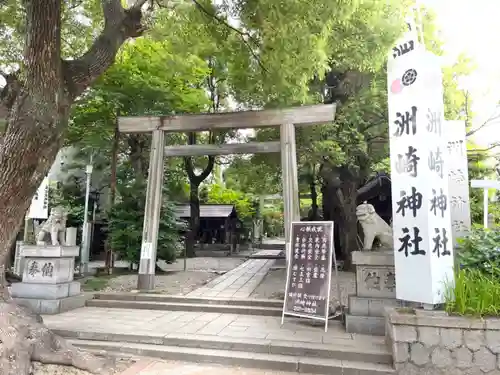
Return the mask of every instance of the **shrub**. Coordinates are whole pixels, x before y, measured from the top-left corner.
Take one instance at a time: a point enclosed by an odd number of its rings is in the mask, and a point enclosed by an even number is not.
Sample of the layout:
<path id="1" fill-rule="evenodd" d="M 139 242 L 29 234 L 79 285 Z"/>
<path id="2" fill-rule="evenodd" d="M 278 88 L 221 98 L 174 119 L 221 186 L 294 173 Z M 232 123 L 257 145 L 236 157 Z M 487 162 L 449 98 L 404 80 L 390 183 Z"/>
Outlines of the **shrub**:
<path id="1" fill-rule="evenodd" d="M 121 189 L 120 201 L 114 205 L 109 215 L 109 240 L 112 247 L 121 257 L 121 259 L 134 263 L 139 263 L 142 240 L 142 235 L 144 215 L 145 189 L 138 189 L 134 187 Z M 179 231 L 180 225 L 175 214 L 175 205 L 165 198 L 161 210 L 158 235 L 157 252 L 157 259 L 161 259 L 168 262 L 175 260 L 177 253 L 181 250 L 180 235 Z"/>
<path id="2" fill-rule="evenodd" d="M 500 312 L 500 232 L 479 227 L 475 227 L 469 236 L 460 240 L 457 255 L 457 264 L 454 285 L 448 285 L 445 298 L 446 311 L 451 314 L 483 316 L 498 316 Z"/>
<path id="3" fill-rule="evenodd" d="M 500 231 L 486 229 L 477 227 L 472 230 L 471 235 L 459 240 L 459 246 L 457 254 L 457 260 L 461 269 L 475 269 L 486 274 L 493 274 L 498 277 L 500 268 Z"/>

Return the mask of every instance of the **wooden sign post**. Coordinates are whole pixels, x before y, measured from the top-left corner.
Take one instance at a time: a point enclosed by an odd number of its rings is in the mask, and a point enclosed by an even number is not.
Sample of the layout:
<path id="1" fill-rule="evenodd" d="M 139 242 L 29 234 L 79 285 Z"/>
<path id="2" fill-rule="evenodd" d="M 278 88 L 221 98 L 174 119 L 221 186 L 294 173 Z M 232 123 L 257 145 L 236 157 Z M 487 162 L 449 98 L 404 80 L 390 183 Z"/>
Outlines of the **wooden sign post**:
<path id="1" fill-rule="evenodd" d="M 337 262 L 333 248 L 333 232 L 334 226 L 333 222 L 318 221 L 316 222 L 292 222 L 290 231 L 291 239 L 291 255 L 288 263 L 286 284 L 282 318 L 282 326 L 286 315 L 325 321 L 325 333 L 328 328 L 330 293 L 331 287 L 332 265 L 334 266 L 336 276 L 338 299 L 341 304 L 338 280 Z"/>

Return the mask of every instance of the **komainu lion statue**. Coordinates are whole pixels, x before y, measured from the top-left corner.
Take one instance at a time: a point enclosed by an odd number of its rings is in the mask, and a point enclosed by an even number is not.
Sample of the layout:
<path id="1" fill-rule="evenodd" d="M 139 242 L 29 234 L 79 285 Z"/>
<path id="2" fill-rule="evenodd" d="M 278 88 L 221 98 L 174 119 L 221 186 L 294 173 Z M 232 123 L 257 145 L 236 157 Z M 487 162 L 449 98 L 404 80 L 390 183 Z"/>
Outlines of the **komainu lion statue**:
<path id="1" fill-rule="evenodd" d="M 58 206 L 51 209 L 50 214 L 48 218 L 42 225 L 37 235 L 37 245 L 47 245 L 45 238 L 49 233 L 52 246 L 65 246 L 65 237 L 67 214 L 66 210 L 62 207 Z"/>
<path id="2" fill-rule="evenodd" d="M 392 229 L 376 212 L 372 204 L 363 203 L 356 207 L 356 215 L 362 227 L 364 235 L 364 239 L 363 250 L 367 251 L 372 250 L 374 238 L 378 238 L 381 244 L 381 249 L 385 249 L 388 250 L 393 248 L 393 233 Z"/>

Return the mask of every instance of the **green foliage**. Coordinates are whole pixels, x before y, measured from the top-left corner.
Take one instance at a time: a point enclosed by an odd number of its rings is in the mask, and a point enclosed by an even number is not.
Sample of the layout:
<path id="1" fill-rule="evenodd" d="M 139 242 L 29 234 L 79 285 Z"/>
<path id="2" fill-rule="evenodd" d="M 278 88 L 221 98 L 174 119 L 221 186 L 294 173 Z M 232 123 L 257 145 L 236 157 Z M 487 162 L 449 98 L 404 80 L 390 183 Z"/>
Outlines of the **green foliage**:
<path id="1" fill-rule="evenodd" d="M 102 25 L 102 16 L 101 5 L 99 1 L 94 0 L 74 1 L 73 0 L 63 2 L 62 24 L 61 35 L 61 45 L 63 57 L 68 58 L 73 58 L 78 56 L 89 47 L 95 35 L 96 30 L 99 30 Z M 0 65 L 8 71 L 17 69 L 22 58 L 24 43 L 26 35 L 24 2 L 15 0 L 8 0 L 2 2 L 0 9 Z"/>
<path id="2" fill-rule="evenodd" d="M 231 189 L 257 195 L 263 195 L 279 193 L 281 190 L 281 172 L 278 161 L 270 162 L 266 159 L 269 155 L 256 155 L 251 158 L 235 157 L 230 164 L 224 171 L 224 179 L 227 187 Z"/>
<path id="3" fill-rule="evenodd" d="M 108 226 L 109 241 L 111 248 L 119 254 L 122 259 L 135 263 L 139 263 L 142 237 L 142 231 L 144 219 L 145 191 L 146 191 L 144 183 L 138 182 L 132 182 L 132 183 L 120 184 L 118 189 L 120 200 L 114 205 L 109 213 Z M 157 259 L 161 259 L 169 262 L 175 260 L 176 254 L 180 251 L 181 242 L 181 238 L 180 234 L 181 224 L 177 219 L 175 213 L 175 205 L 168 200 L 168 195 L 164 191 L 159 225 L 157 255 Z M 126 177 L 123 172 L 122 177 L 129 181 Z"/>
<path id="4" fill-rule="evenodd" d="M 252 197 L 241 192 L 225 188 L 218 184 L 208 186 L 207 203 L 212 204 L 230 204 L 235 205 L 239 217 L 247 227 L 250 224 L 255 213 Z"/>
<path id="5" fill-rule="evenodd" d="M 268 237 L 280 237 L 284 235 L 284 217 L 281 209 L 265 209 L 262 214 L 263 218 L 263 228 L 264 233 L 266 233 Z"/>
<path id="6" fill-rule="evenodd" d="M 75 105 L 67 137 L 67 144 L 77 145 L 81 148 L 90 148 L 110 152 L 117 113 L 123 116 L 167 113 L 198 112 L 208 105 L 206 94 L 201 85 L 209 70 L 205 62 L 187 51 L 180 53 L 174 50 L 169 41 L 155 41 L 145 37 L 125 46 L 118 56 L 117 61 Z"/>
<path id="7" fill-rule="evenodd" d="M 388 132 L 386 79 L 385 75 L 376 75 L 367 88 L 361 89 L 359 93 L 351 98 L 338 109 L 334 124 L 319 127 L 309 134 L 311 143 L 312 155 L 319 163 L 326 163 L 332 166 L 346 166 L 352 175 L 362 179 L 366 178 L 372 165 L 381 161 L 388 156 L 387 137 Z M 383 141 L 377 143 L 377 139 Z"/>
<path id="8" fill-rule="evenodd" d="M 474 227 L 470 235 L 464 238 L 459 240 L 459 250 L 457 254 L 457 259 L 461 268 L 468 269 L 476 269 L 486 274 L 490 274 L 499 270 L 500 268 L 500 231 L 486 229 L 478 226 Z M 500 273 L 495 276 L 500 276 Z"/>
<path id="9" fill-rule="evenodd" d="M 68 181 L 58 186 L 52 185 L 49 190 L 49 207 L 63 206 L 68 210 L 67 227 L 74 227 L 79 228 L 83 225 L 85 201 L 85 192 L 82 188 L 84 185 L 84 181 L 74 176 L 72 176 Z"/>
<path id="10" fill-rule="evenodd" d="M 498 276 L 500 273 L 500 269 L 494 269 L 496 276 L 494 276 L 490 273 L 486 274 L 477 269 L 462 269 L 455 273 L 455 279 L 454 286 L 450 285 L 447 289 L 445 296 L 445 309 L 450 314 L 469 315 L 481 317 L 494 316 L 499 316 L 500 312 L 500 283 Z"/>
<path id="11" fill-rule="evenodd" d="M 458 264 L 454 284 L 448 283 L 445 298 L 447 312 L 453 314 L 483 316 L 498 316 L 500 312 L 500 232 L 476 226 L 468 237 L 459 240 L 459 248 L 457 254 L 457 260 Z"/>

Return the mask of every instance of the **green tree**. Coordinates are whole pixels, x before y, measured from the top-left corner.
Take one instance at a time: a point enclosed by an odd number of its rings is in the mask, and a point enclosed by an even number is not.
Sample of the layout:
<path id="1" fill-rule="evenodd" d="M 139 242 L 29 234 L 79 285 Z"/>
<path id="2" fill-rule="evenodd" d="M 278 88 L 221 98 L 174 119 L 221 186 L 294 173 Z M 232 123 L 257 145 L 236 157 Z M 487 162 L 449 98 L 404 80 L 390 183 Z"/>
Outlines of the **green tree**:
<path id="1" fill-rule="evenodd" d="M 156 3 L 139 0 L 132 7 L 124 8 L 121 0 L 84 0 L 76 5 L 58 0 L 27 0 L 23 2 L 8 0 L 0 4 L 3 35 L 10 35 L 11 44 L 6 45 L 11 61 L 1 99 L 7 125 L 0 138 L 0 249 L 3 264 L 17 233 L 31 198 L 52 164 L 67 132 L 71 112 L 76 100 L 95 93 L 87 91 L 113 64 L 120 49 L 127 40 L 141 36 L 146 28 L 142 8 Z M 287 3 L 287 8 L 275 0 L 219 2 L 215 6 L 207 0 L 182 3 L 175 8 L 154 14 L 157 21 L 180 30 L 178 43 L 185 41 L 185 50 L 189 49 L 193 37 L 175 23 L 184 20 L 190 25 L 198 26 L 209 35 L 215 36 L 214 43 L 224 45 L 235 53 L 227 65 L 233 68 L 227 81 L 236 100 L 247 105 L 279 105 L 305 102 L 309 100 L 309 80 L 325 71 L 332 56 L 347 61 L 353 52 L 365 54 L 365 50 L 357 50 L 365 37 L 375 49 L 383 50 L 386 46 L 378 39 L 391 38 L 386 28 L 375 28 L 351 45 L 340 41 L 359 32 L 355 24 L 363 25 L 365 20 L 348 23 L 354 17 L 363 18 L 367 4 L 360 1 L 293 0 Z M 61 340 L 57 339 L 31 315 L 8 300 L 8 289 L 1 288 L 3 299 L 0 309 L 4 318 L 0 324 L 0 341 L 12 343 L 16 356 L 7 351 L 2 354 L 3 371 L 9 374 L 24 375 L 29 373 L 31 359 L 69 363 L 95 372 L 105 365 L 96 358 L 81 358 L 81 354 Z M 146 136 L 127 137 L 131 163 L 137 179 L 144 175 L 142 151 L 147 148 Z M 369 25 L 384 23 L 399 25 L 398 7 L 391 2 L 372 14 Z M 238 29 L 224 25 L 229 15 L 240 20 Z M 183 84 L 182 79 L 172 71 L 173 81 Z M 79 47 L 66 51 L 73 42 Z M 198 87 L 182 85 L 190 91 Z"/>
<path id="2" fill-rule="evenodd" d="M 313 191 L 312 185 L 320 182 L 324 219 L 335 221 L 340 227 L 340 241 L 343 252 L 342 257 L 349 263 L 349 252 L 358 248 L 357 218 L 355 214 L 357 190 L 375 171 L 388 171 L 388 140 L 387 89 L 385 61 L 387 52 L 400 30 L 398 20 L 393 13 L 395 9 L 404 10 L 404 4 L 390 8 L 377 3 L 369 3 L 358 7 L 354 16 L 339 29 L 346 31 L 340 47 L 332 49 L 334 53 L 343 48 L 354 49 L 357 53 L 333 55 L 329 71 L 324 79 L 314 79 L 310 84 L 311 94 L 324 92 L 326 86 L 325 102 L 336 102 L 338 106 L 334 123 L 314 127 L 300 128 L 296 131 L 299 171 L 301 192 Z M 464 119 L 464 109 L 468 104 L 459 89 L 459 78 L 471 72 L 473 65 L 464 55 L 455 64 L 444 69 L 445 108 L 447 119 Z M 280 160 L 276 158 L 264 158 L 265 168 L 256 157 L 239 164 L 253 173 L 244 180 L 259 181 L 263 179 L 255 177 L 259 171 L 268 169 L 266 176 L 277 176 Z M 425 39 L 428 49 L 439 55 L 443 53 L 442 46 L 432 13 L 425 10 Z M 264 140 L 277 139 L 277 132 L 259 131 L 256 138 Z M 367 42 L 373 34 L 382 36 L 373 44 Z M 232 174 L 236 176 L 244 171 L 235 164 Z M 369 36 L 358 39 L 358 35 Z M 252 169 L 246 164 L 254 164 Z"/>
<path id="3" fill-rule="evenodd" d="M 145 197 L 146 187 L 143 181 L 135 181 L 131 183 L 131 173 L 130 168 L 127 169 L 122 167 L 119 175 L 118 194 L 119 198 L 118 202 L 113 205 L 109 214 L 109 236 L 108 240 L 113 249 L 125 260 L 137 264 L 139 263 L 141 247 L 145 208 Z M 181 251 L 181 236 L 180 232 L 183 228 L 175 213 L 175 205 L 169 198 L 168 190 L 164 188 L 160 217 L 157 248 L 157 258 L 169 262 L 174 261 L 177 253 Z"/>
<path id="4" fill-rule="evenodd" d="M 235 206 L 239 217 L 247 228 L 251 226 L 253 217 L 255 213 L 253 200 L 251 196 L 242 192 L 226 188 L 218 184 L 209 185 L 208 192 L 208 203 L 217 204 L 230 204 Z"/>

